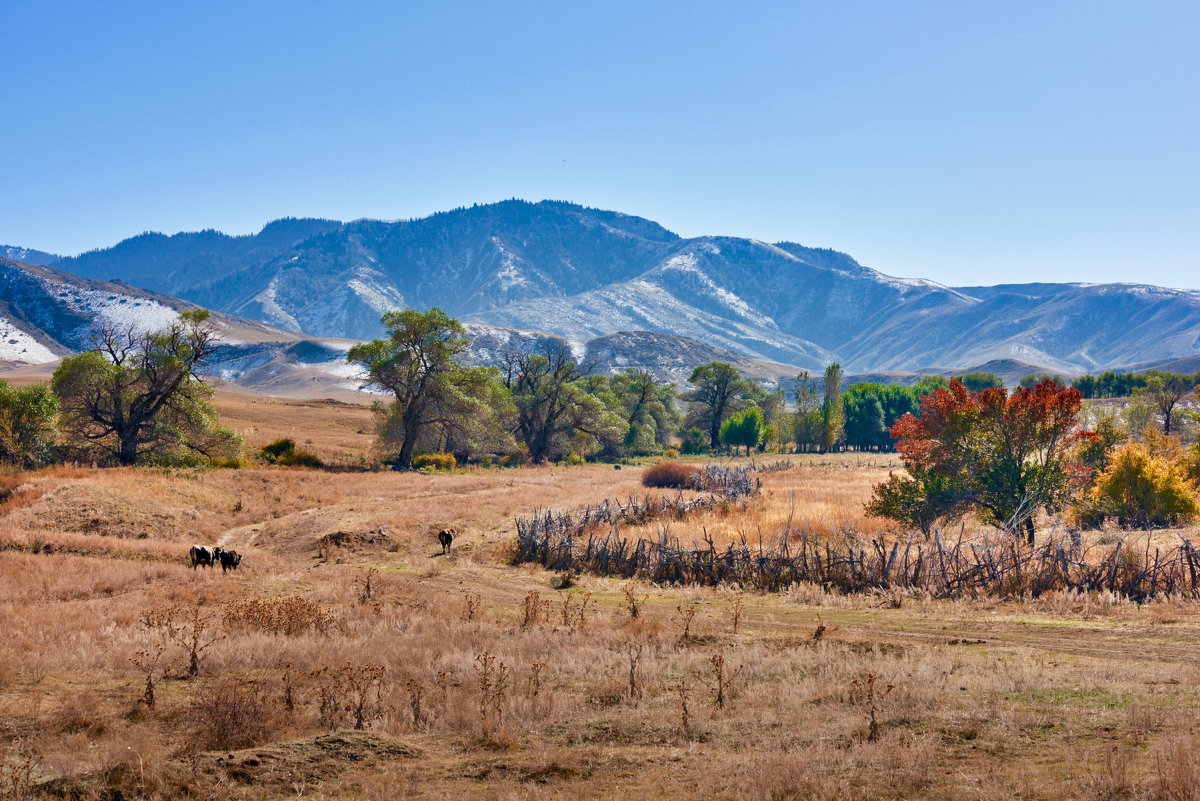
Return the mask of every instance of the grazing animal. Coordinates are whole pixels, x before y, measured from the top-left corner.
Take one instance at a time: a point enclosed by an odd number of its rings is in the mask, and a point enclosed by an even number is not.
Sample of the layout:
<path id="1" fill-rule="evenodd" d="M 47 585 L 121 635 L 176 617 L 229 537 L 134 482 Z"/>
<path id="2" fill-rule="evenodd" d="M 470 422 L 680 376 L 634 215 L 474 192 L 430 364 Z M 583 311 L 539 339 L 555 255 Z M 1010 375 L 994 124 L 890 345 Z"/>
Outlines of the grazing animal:
<path id="1" fill-rule="evenodd" d="M 454 529 L 444 529 L 438 532 L 438 539 L 442 546 L 442 554 L 447 556 L 450 552 L 451 546 L 454 537 L 455 531 Z"/>
<path id="2" fill-rule="evenodd" d="M 191 566 L 193 570 L 200 566 L 213 567 L 219 556 L 222 549 L 198 545 L 192 545 L 189 551 Z"/>
<path id="3" fill-rule="evenodd" d="M 218 549 L 218 557 L 224 574 L 229 569 L 236 570 L 240 563 L 242 556 L 235 551 L 231 550 L 224 550 Z"/>

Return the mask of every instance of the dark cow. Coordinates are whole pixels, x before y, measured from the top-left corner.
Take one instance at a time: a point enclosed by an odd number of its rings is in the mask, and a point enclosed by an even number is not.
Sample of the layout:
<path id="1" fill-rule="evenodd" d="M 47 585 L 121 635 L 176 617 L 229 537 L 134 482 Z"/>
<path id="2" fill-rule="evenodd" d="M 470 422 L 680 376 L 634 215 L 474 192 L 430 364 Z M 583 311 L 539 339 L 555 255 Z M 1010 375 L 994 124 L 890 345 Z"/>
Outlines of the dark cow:
<path id="1" fill-rule="evenodd" d="M 231 550 L 222 550 L 218 549 L 218 557 L 224 574 L 229 569 L 236 570 L 240 563 L 242 556 L 235 551 Z"/>
<path id="2" fill-rule="evenodd" d="M 197 545 L 192 545 L 189 551 L 191 566 L 193 570 L 200 566 L 213 567 L 218 559 L 221 552 L 221 548 L 216 548 Z"/>
<path id="3" fill-rule="evenodd" d="M 442 554 L 447 556 L 450 552 L 451 546 L 454 537 L 455 531 L 454 529 L 444 529 L 438 532 L 438 539 L 442 546 Z"/>

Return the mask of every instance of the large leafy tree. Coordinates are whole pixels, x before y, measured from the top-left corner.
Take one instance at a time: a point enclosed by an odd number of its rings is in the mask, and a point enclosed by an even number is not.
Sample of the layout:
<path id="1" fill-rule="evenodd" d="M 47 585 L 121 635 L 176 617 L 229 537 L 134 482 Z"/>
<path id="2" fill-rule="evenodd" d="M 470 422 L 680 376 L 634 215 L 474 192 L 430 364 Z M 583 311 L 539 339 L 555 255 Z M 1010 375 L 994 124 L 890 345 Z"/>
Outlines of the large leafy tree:
<path id="1" fill-rule="evenodd" d="M 30 468 L 50 460 L 57 433 L 58 400 L 47 384 L 36 384 L 25 387 L 14 387 L 0 378 L 0 464 Z"/>
<path id="2" fill-rule="evenodd" d="M 200 379 L 195 372 L 218 345 L 206 310 L 196 309 L 185 312 L 164 330 L 144 333 L 104 326 L 99 332 L 96 349 L 64 359 L 54 374 L 50 385 L 59 400 L 62 426 L 69 443 L 81 456 L 130 465 L 145 461 L 184 462 L 201 457 L 211 458 L 236 455 L 243 448 L 239 435 L 221 426 L 210 400 L 214 391 Z"/>
<path id="3" fill-rule="evenodd" d="M 382 408 L 381 439 L 386 446 L 399 448 L 395 464 L 404 469 L 411 467 L 412 458 L 418 447 L 444 448 L 454 451 L 470 450 L 487 432 L 501 429 L 497 415 L 507 411 L 506 397 L 497 393 L 499 374 L 486 369 L 463 367 L 457 360 L 469 344 L 461 324 L 436 307 L 424 312 L 410 309 L 385 313 L 381 318 L 389 337 L 357 345 L 350 349 L 347 360 L 365 370 L 368 384 L 391 393 L 394 401 Z"/>
<path id="4" fill-rule="evenodd" d="M 628 424 L 628 430 L 623 441 L 623 448 L 631 455 L 647 455 L 660 452 L 680 425 L 680 415 L 676 405 L 673 387 L 669 383 L 658 384 L 648 371 L 630 369 L 611 378 L 609 382 L 613 392 L 621 405 L 622 412 Z"/>
<path id="5" fill-rule="evenodd" d="M 877 486 L 868 513 L 909 521 L 889 507 L 888 500 L 927 505 L 919 517 L 952 517 L 972 508 L 984 523 L 1026 532 L 1032 542 L 1034 527 L 1033 516 L 1040 507 L 1055 512 L 1067 502 L 1076 474 L 1071 461 L 1073 446 L 1092 435 L 1077 428 L 1081 399 L 1079 391 L 1047 380 L 1031 389 L 1021 388 L 1011 393 L 995 387 L 972 393 L 958 381 L 952 381 L 949 389 L 938 389 L 922 398 L 920 417 L 906 413 L 891 429 L 908 473 Z"/>
<path id="6" fill-rule="evenodd" d="M 566 348 L 557 348 L 545 354 L 514 352 L 506 355 L 504 369 L 505 383 L 511 393 L 515 409 L 515 435 L 524 443 L 533 462 L 539 463 L 592 447 L 603 448 L 615 439 L 618 443 L 627 432 L 627 424 L 614 409 L 607 386 L 585 381 L 590 370 L 577 364 Z"/>
<path id="7" fill-rule="evenodd" d="M 892 448 L 890 429 L 900 417 L 907 413 L 914 413 L 920 408 L 916 388 L 894 384 L 862 383 L 853 385 L 843 393 L 843 404 L 845 415 L 845 438 L 848 445 L 861 449 L 885 450 Z"/>
<path id="8" fill-rule="evenodd" d="M 690 421 L 708 431 L 710 448 L 717 449 L 720 443 L 721 427 L 729 415 L 745 407 L 744 398 L 754 392 L 755 386 L 741 376 L 736 368 L 725 362 L 711 362 L 696 367 L 687 381 L 695 387 L 684 395 L 684 399 L 691 405 L 693 411 Z"/>

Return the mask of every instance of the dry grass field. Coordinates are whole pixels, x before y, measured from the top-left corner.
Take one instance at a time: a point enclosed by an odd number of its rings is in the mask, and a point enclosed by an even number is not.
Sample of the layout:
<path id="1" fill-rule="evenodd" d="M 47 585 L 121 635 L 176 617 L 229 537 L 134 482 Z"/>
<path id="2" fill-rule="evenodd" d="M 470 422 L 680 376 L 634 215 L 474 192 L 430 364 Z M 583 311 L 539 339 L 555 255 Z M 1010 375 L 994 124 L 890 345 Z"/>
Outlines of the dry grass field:
<path id="1" fill-rule="evenodd" d="M 434 475 L 260 468 L 215 471 L 60 468 L 27 475 L 0 511 L 0 798 L 665 798 L 1200 799 L 1200 606 L 1191 599 L 1164 599 L 1141 605 L 1108 595 L 936 600 L 914 594 L 831 595 L 813 585 L 767 596 L 723 588 L 661 587 L 587 575 L 560 591 L 541 568 L 511 565 L 515 517 L 543 507 L 570 509 L 642 493 L 639 467 L 544 467 Z M 870 487 L 896 466 L 887 456 L 793 457 L 795 467 L 762 474 L 763 494 L 740 506 L 672 522 L 672 535 L 768 536 L 789 518 L 813 532 L 885 531 L 860 513 Z M 282 435 L 351 465 L 370 447 L 370 414 L 360 407 L 222 397 L 222 411 L 254 447 Z M 195 542 L 237 549 L 245 558 L 237 572 L 187 567 L 187 548 Z M 442 556 L 435 534 L 446 526 L 458 530 L 451 556 Z"/>

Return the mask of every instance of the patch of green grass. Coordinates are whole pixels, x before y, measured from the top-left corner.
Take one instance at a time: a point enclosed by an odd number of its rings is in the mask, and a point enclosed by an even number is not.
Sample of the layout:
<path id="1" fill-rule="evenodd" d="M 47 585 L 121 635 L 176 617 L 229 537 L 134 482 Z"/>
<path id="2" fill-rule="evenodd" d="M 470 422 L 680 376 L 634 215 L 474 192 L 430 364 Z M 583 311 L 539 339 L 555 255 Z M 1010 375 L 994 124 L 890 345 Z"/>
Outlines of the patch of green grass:
<path id="1" fill-rule="evenodd" d="M 1042 703 L 1058 708 L 1068 706 L 1089 709 L 1126 709 L 1135 701 L 1131 697 L 1101 688 L 1080 689 L 1076 688 L 1038 688 L 1025 693 L 1020 693 L 1013 697 L 1033 703 Z"/>

